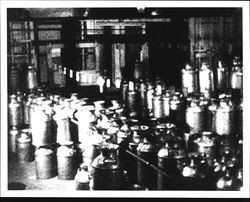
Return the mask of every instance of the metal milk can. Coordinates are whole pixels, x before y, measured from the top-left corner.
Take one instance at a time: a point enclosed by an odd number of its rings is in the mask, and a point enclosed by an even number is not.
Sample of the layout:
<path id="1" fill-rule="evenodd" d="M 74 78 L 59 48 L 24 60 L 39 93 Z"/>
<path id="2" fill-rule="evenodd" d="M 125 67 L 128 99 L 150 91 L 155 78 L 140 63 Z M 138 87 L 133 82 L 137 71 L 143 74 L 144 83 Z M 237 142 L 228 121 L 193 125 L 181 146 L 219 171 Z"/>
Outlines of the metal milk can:
<path id="1" fill-rule="evenodd" d="M 217 99 L 211 98 L 206 115 L 206 131 L 215 132 L 216 120 L 215 120 L 217 108 L 218 108 Z"/>
<path id="2" fill-rule="evenodd" d="M 31 117 L 31 125 L 32 137 L 33 139 L 32 144 L 38 147 L 39 146 L 48 145 L 52 143 L 51 124 L 51 117 L 50 115 L 46 113 L 45 108 L 44 106 L 35 105 L 33 108 L 33 111 Z"/>
<path id="3" fill-rule="evenodd" d="M 153 100 L 154 89 L 152 84 L 150 82 L 147 87 L 147 91 L 146 95 L 147 99 L 146 97 L 147 101 L 147 106 L 150 112 L 153 108 L 153 103 L 152 98 Z"/>
<path id="4" fill-rule="evenodd" d="M 207 97 L 211 97 L 211 95 L 214 90 L 214 77 L 212 69 L 211 69 L 207 63 L 203 62 L 199 71 L 199 81 L 200 93 L 204 94 Z"/>
<path id="5" fill-rule="evenodd" d="M 101 154 L 95 158 L 92 164 L 93 190 L 121 190 L 123 185 L 123 171 L 119 160 L 116 153 L 117 153 L 118 145 L 109 144 L 104 146 L 101 149 Z"/>
<path id="6" fill-rule="evenodd" d="M 123 80 L 121 87 L 121 94 L 123 106 L 126 102 L 127 98 L 126 99 L 128 89 L 128 85 L 127 81 Z"/>
<path id="7" fill-rule="evenodd" d="M 194 100 L 191 100 L 190 106 L 187 107 L 186 112 L 186 121 L 189 131 L 190 134 L 200 133 L 205 130 L 205 114 L 204 107 L 200 105 L 200 101 L 196 99 L 192 99 Z"/>
<path id="8" fill-rule="evenodd" d="M 222 61 L 218 61 L 217 71 L 216 86 L 216 90 L 220 92 L 224 92 L 225 93 L 228 88 L 228 82 L 229 78 L 228 69 Z"/>
<path id="9" fill-rule="evenodd" d="M 34 97 L 34 96 L 33 94 L 29 94 L 24 104 L 24 124 L 28 126 L 30 126 L 30 113 L 32 101 Z"/>
<path id="10" fill-rule="evenodd" d="M 139 114 L 137 114 L 138 110 L 139 109 L 137 109 L 139 105 L 138 106 L 139 102 L 138 104 L 139 99 L 139 95 L 137 91 L 135 90 L 135 86 L 133 82 L 130 81 L 129 83 L 129 87 L 127 93 L 127 102 L 126 100 L 127 106 L 126 104 L 129 114 L 129 116 L 134 117 L 135 117 Z"/>
<path id="11" fill-rule="evenodd" d="M 8 109 L 8 125 L 11 127 L 15 127 L 20 128 L 22 124 L 22 109 L 20 104 L 17 99 L 17 96 L 13 94 L 14 95 L 10 95 L 10 99 Z"/>
<path id="12" fill-rule="evenodd" d="M 72 141 L 72 138 L 70 133 L 69 120 L 68 111 L 66 107 L 60 106 L 60 109 L 58 108 L 55 115 L 53 117 L 56 122 L 57 126 L 56 142 L 60 144 L 63 144 L 65 142 Z"/>
<path id="13" fill-rule="evenodd" d="M 211 157 L 216 157 L 217 151 L 216 152 L 217 146 L 216 144 L 217 138 L 212 132 L 210 132 L 205 131 L 201 133 L 201 137 L 198 137 L 198 138 L 194 140 L 194 142 L 196 145 L 196 151 L 201 154 L 205 154 Z"/>
<path id="14" fill-rule="evenodd" d="M 162 99 L 163 113 L 163 117 L 169 117 L 170 115 L 170 101 L 171 97 L 170 96 L 170 92 L 167 91 L 163 96 Z"/>
<path id="15" fill-rule="evenodd" d="M 28 90 L 32 90 L 38 87 L 38 82 L 37 78 L 36 71 L 33 65 L 29 65 L 28 67 L 27 78 L 27 86 Z"/>
<path id="16" fill-rule="evenodd" d="M 97 118 L 95 114 L 95 107 L 92 105 L 85 105 L 83 106 L 79 106 L 77 107 L 77 111 L 75 114 L 76 119 L 77 117 L 78 123 L 78 136 L 79 142 L 85 142 L 87 139 L 92 133 L 92 132 L 91 128 L 93 124 L 97 122 Z"/>
<path id="17" fill-rule="evenodd" d="M 220 101 L 219 107 L 217 109 L 215 117 L 215 121 L 216 123 L 215 128 L 215 132 L 219 135 L 223 136 L 224 135 L 233 135 L 235 131 L 234 128 L 235 128 L 234 117 L 234 107 L 232 103 L 225 98 L 222 98 Z"/>
<path id="18" fill-rule="evenodd" d="M 166 174 L 170 176 L 168 177 L 164 175 L 160 172 L 158 170 L 157 181 L 157 190 L 175 189 L 179 189 L 177 188 L 180 187 L 180 185 L 178 185 L 178 181 L 175 181 L 175 179 L 181 176 L 182 169 L 182 164 L 184 164 L 186 158 L 186 154 L 185 151 L 178 142 L 165 142 L 165 144 L 159 151 L 157 155 L 158 157 L 158 168 L 159 168 L 166 173 Z"/>
<path id="19" fill-rule="evenodd" d="M 185 97 L 189 94 L 193 94 L 198 93 L 198 74 L 197 70 L 193 68 L 193 67 L 188 64 L 186 64 L 184 69 L 182 69 L 182 91 Z"/>
<path id="20" fill-rule="evenodd" d="M 185 123 L 185 105 L 182 94 L 178 93 L 180 92 L 175 92 L 175 93 L 172 97 L 170 101 L 170 116 L 176 124 L 184 125 Z"/>
<path id="21" fill-rule="evenodd" d="M 156 180 L 157 172 L 147 165 L 140 160 L 138 158 L 137 163 L 137 183 L 141 185 L 142 186 L 146 187 L 149 189 L 156 189 Z M 158 151 L 155 144 L 152 142 L 146 137 L 144 137 L 142 142 L 140 142 L 137 148 L 137 153 L 138 157 L 154 165 L 158 164 L 157 163 L 157 151 Z M 150 176 L 149 174 L 150 172 Z"/>
<path id="22" fill-rule="evenodd" d="M 64 144 L 60 146 L 57 150 L 57 160 L 58 174 L 58 178 L 64 180 L 73 180 L 76 174 L 77 170 L 77 163 L 76 154 L 76 150 L 74 149 L 73 142 L 69 141 L 70 142 L 64 142 Z"/>
<path id="23" fill-rule="evenodd" d="M 9 129 L 8 140 L 8 151 L 14 153 L 16 153 L 16 141 L 17 137 L 20 132 L 20 130 L 15 127 L 11 127 L 13 128 Z"/>
<path id="24" fill-rule="evenodd" d="M 31 140 L 30 130 L 28 129 L 22 129 L 18 135 L 17 134 L 16 145 L 16 149 L 17 157 L 20 163 L 21 162 L 27 162 L 31 161 L 31 149 L 32 143 L 31 145 L 32 138 Z"/>
<path id="25" fill-rule="evenodd" d="M 35 153 L 35 158 L 36 174 L 36 178 L 39 179 L 48 179 L 56 176 L 57 174 L 57 164 L 56 155 L 54 151 L 51 148 L 42 146 L 42 147 L 37 148 L 36 152 Z"/>
<path id="26" fill-rule="evenodd" d="M 236 134 L 241 135 L 243 135 L 243 99 L 241 99 L 241 103 L 236 107 L 235 115 L 236 117 L 235 116 L 236 120 Z"/>
<path id="27" fill-rule="evenodd" d="M 243 91 L 243 71 L 242 66 L 240 62 L 238 57 L 235 57 L 233 61 L 233 65 L 230 76 L 230 85 L 231 89 L 237 93 L 237 95 L 242 97 Z"/>
<path id="28" fill-rule="evenodd" d="M 225 175 L 224 175 L 220 178 L 219 179 L 216 184 L 217 188 L 217 190 L 226 191 L 232 190 L 233 188 L 233 175 L 232 177 L 229 171 L 230 170 L 226 170 Z"/>
<path id="29" fill-rule="evenodd" d="M 88 171 L 88 165 L 84 164 L 81 164 L 79 169 L 78 167 L 77 173 L 75 177 L 76 186 L 76 190 L 90 190 L 90 175 Z"/>
<path id="30" fill-rule="evenodd" d="M 182 174 L 184 177 L 184 183 L 185 189 L 190 190 L 205 190 L 210 188 L 210 185 L 206 179 L 206 175 L 195 161 L 195 160 L 192 156 L 191 159 L 190 164 L 184 167 L 182 173 Z"/>
<path id="31" fill-rule="evenodd" d="M 9 88 L 12 92 L 15 91 L 13 92 L 20 90 L 20 73 L 19 69 L 18 69 L 16 64 L 11 64 L 9 72 Z"/>

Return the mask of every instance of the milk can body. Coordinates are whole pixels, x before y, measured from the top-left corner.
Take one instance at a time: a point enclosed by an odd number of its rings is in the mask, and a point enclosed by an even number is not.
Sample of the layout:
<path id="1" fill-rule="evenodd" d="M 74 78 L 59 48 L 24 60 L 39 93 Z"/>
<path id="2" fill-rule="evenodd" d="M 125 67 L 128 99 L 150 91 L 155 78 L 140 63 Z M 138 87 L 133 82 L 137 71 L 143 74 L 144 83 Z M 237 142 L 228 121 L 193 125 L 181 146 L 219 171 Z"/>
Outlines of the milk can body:
<path id="1" fill-rule="evenodd" d="M 217 91 L 222 92 L 224 92 L 225 93 L 228 88 L 228 81 L 229 77 L 228 70 L 224 65 L 222 61 L 218 61 L 217 71 L 217 75 L 216 82 L 217 86 L 216 87 Z"/>
<path id="2" fill-rule="evenodd" d="M 76 151 L 73 146 L 73 144 L 72 142 L 63 143 L 66 145 L 62 145 L 58 148 L 57 153 L 57 162 L 58 174 L 58 178 L 64 180 L 73 180 L 76 174 L 77 170 L 77 166 Z"/>
<path id="3" fill-rule="evenodd" d="M 212 71 L 207 63 L 202 63 L 201 68 L 199 71 L 199 81 L 200 93 L 201 93 L 209 97 L 210 97 L 212 93 L 214 90 L 214 78 L 213 71 Z"/>
<path id="4" fill-rule="evenodd" d="M 206 112 L 206 131 L 215 132 L 216 121 L 215 117 L 216 119 L 216 113 L 218 106 L 219 105 L 215 102 L 218 100 L 214 99 L 211 99 Z"/>
<path id="5" fill-rule="evenodd" d="M 215 128 L 215 132 L 219 135 L 233 135 L 235 131 L 234 132 L 235 127 L 234 118 L 234 106 L 224 100 L 221 100 L 220 103 L 219 107 L 217 109 L 215 117 L 215 121 L 216 123 Z"/>
<path id="6" fill-rule="evenodd" d="M 153 116 L 156 118 L 162 118 L 164 115 L 163 107 L 162 96 L 160 95 L 154 95 L 152 101 L 152 108 Z"/>
<path id="7" fill-rule="evenodd" d="M 184 94 L 184 96 L 187 96 L 189 94 L 193 94 L 198 93 L 198 74 L 197 70 L 194 69 L 188 64 L 187 63 L 184 69 L 182 69 L 182 90 Z"/>
<path id="8" fill-rule="evenodd" d="M 152 102 L 154 91 L 152 84 L 149 83 L 147 87 L 147 91 L 146 95 L 147 99 L 147 106 L 150 112 L 152 110 L 153 106 Z"/>
<path id="9" fill-rule="evenodd" d="M 144 187 L 146 187 L 151 190 L 157 189 L 156 188 L 156 180 L 157 172 L 147 165 L 140 160 L 138 158 L 137 163 L 137 183 Z M 156 145 L 153 144 L 148 141 L 147 138 L 144 138 L 144 141 L 140 143 L 139 144 L 137 148 L 137 155 L 142 159 L 154 165 L 158 164 L 157 163 L 157 150 Z"/>
<path id="10" fill-rule="evenodd" d="M 38 179 L 48 179 L 56 176 L 57 174 L 57 164 L 56 155 L 54 151 L 51 148 L 47 147 L 38 147 L 35 153 L 36 177 Z"/>
<path id="11" fill-rule="evenodd" d="M 205 130 L 205 112 L 203 107 L 199 105 L 199 100 L 192 100 L 190 105 L 186 110 L 186 121 L 188 128 L 190 134 L 200 133 Z"/>
<path id="12" fill-rule="evenodd" d="M 22 124 L 22 118 L 21 120 L 22 113 L 22 109 L 20 104 L 17 100 L 17 96 L 15 95 L 11 95 L 10 98 L 10 102 L 8 108 L 8 120 L 9 120 L 8 122 L 10 127 L 15 127 L 20 128 Z"/>
<path id="13" fill-rule="evenodd" d="M 34 106 L 33 109 L 32 115 L 31 128 L 32 132 L 33 142 L 32 142 L 34 146 L 39 146 L 51 144 L 51 139 L 52 141 L 51 134 L 51 117 L 47 114 L 45 112 L 44 108 L 41 106 Z"/>
<path id="14" fill-rule="evenodd" d="M 95 158 L 92 164 L 93 188 L 93 190 L 121 190 L 123 185 L 123 171 L 119 160 L 117 156 L 116 155 L 116 148 L 114 147 L 112 148 L 102 148 L 101 150 L 101 154 Z"/>
<path id="15" fill-rule="evenodd" d="M 20 130 L 15 127 L 11 127 L 13 128 L 9 129 L 8 140 L 8 150 L 13 153 L 16 153 L 16 141 L 17 137 L 20 132 Z"/>
<path id="16" fill-rule="evenodd" d="M 28 66 L 27 79 L 27 88 L 28 90 L 32 90 L 38 87 L 38 83 L 37 78 L 36 71 L 34 67 L 35 66 L 30 65 Z"/>
<path id="17" fill-rule="evenodd" d="M 158 170 L 157 179 L 157 190 L 178 189 L 179 186 L 177 181 L 175 181 L 175 178 L 177 178 L 181 176 L 181 170 L 179 166 L 180 165 L 184 162 L 185 157 L 184 152 L 184 150 L 175 146 L 170 143 L 165 143 L 165 144 L 159 151 L 157 155 L 158 157 L 158 168 L 159 168 L 168 175 L 170 176 L 168 177 L 164 175 L 160 172 Z"/>
<path id="18" fill-rule="evenodd" d="M 170 115 L 173 120 L 176 124 L 184 125 L 185 123 L 185 104 L 183 100 L 182 94 L 181 94 L 177 92 L 173 96 L 170 101 Z"/>
<path id="19" fill-rule="evenodd" d="M 240 59 L 236 57 L 233 61 L 233 65 L 230 76 L 230 86 L 233 91 L 237 91 L 236 92 L 238 96 L 242 96 L 243 90 L 243 71 L 242 66 L 239 60 Z"/>
<path id="20" fill-rule="evenodd" d="M 16 141 L 16 149 L 17 157 L 20 163 L 21 162 L 27 162 L 31 161 L 31 142 L 32 141 L 31 139 L 30 130 L 28 129 L 22 129 L 18 135 Z"/>
<path id="21" fill-rule="evenodd" d="M 31 105 L 32 103 L 33 95 L 29 95 L 27 99 L 24 104 L 24 124 L 28 126 L 30 125 L 30 115 Z"/>
<path id="22" fill-rule="evenodd" d="M 20 89 L 20 72 L 16 65 L 17 64 L 13 64 L 10 66 L 9 79 L 9 86 L 10 90 L 15 91 L 21 90 Z"/>

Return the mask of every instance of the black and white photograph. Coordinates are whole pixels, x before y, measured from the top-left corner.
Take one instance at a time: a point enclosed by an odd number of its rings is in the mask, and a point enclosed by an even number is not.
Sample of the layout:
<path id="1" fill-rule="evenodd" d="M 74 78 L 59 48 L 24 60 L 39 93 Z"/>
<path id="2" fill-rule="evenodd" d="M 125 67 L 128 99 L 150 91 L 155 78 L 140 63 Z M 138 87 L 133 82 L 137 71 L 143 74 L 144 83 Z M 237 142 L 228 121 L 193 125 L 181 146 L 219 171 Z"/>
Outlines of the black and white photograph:
<path id="1" fill-rule="evenodd" d="M 1 195 L 7 197 L 54 197 L 158 197 L 162 198 L 175 197 L 190 197 L 249 198 L 249 122 L 249 88 L 248 79 L 250 63 L 249 56 L 249 1 L 84 1 L 1 1 Z"/>

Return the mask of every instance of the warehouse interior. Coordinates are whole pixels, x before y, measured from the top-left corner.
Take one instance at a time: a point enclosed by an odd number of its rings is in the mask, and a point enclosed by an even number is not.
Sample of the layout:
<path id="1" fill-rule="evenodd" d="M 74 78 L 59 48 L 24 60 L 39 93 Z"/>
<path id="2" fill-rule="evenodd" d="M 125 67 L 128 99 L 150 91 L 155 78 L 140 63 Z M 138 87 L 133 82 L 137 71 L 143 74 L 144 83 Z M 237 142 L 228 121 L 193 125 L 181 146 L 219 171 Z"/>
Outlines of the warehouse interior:
<path id="1" fill-rule="evenodd" d="M 240 191 L 243 186 L 243 75 L 242 8 L 172 8 L 152 7 L 103 8 L 7 8 L 7 16 L 8 110 L 8 190 L 197 190 Z"/>

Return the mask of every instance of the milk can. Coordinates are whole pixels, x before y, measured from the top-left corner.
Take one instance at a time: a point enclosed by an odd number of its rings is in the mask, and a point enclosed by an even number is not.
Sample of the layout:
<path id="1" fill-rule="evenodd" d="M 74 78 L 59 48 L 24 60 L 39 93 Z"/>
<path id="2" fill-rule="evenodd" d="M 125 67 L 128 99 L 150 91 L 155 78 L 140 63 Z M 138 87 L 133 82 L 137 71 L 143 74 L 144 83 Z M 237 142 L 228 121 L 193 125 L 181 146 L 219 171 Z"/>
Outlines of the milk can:
<path id="1" fill-rule="evenodd" d="M 204 94 L 205 96 L 210 98 L 212 93 L 214 90 L 214 77 L 212 69 L 211 69 L 207 63 L 203 62 L 199 71 L 199 81 L 200 93 Z"/>
<path id="2" fill-rule="evenodd" d="M 134 66 L 133 79 L 138 81 L 140 79 L 143 77 L 143 71 L 142 62 L 141 64 L 140 60 L 136 60 Z"/>
<path id="3" fill-rule="evenodd" d="M 220 101 L 219 107 L 217 109 L 215 117 L 215 124 L 216 122 L 215 128 L 215 132 L 219 135 L 223 136 L 224 135 L 233 135 L 235 131 L 234 130 L 235 126 L 234 119 L 234 107 L 231 102 L 224 98 L 223 97 Z"/>
<path id="4" fill-rule="evenodd" d="M 201 154 L 205 154 L 211 157 L 216 157 L 217 151 L 216 152 L 217 146 L 216 144 L 217 138 L 212 132 L 204 131 L 201 134 L 201 136 L 194 140 L 195 145 L 196 149 L 196 153 L 197 152 Z"/>
<path id="5" fill-rule="evenodd" d="M 132 132 L 131 134 L 131 138 L 132 142 L 137 143 L 135 144 L 139 144 L 143 139 L 148 132 L 149 128 L 149 127 L 145 125 L 133 125 L 135 126 L 131 126 L 130 128 Z"/>
<path id="6" fill-rule="evenodd" d="M 52 143 L 51 124 L 51 116 L 46 113 L 45 110 L 44 106 L 35 105 L 32 110 L 31 114 L 31 122 L 32 142 L 33 145 L 36 146 L 48 145 Z"/>
<path id="7" fill-rule="evenodd" d="M 183 95 L 178 92 L 176 92 L 172 97 L 170 101 L 170 115 L 173 120 L 176 124 L 184 125 L 185 123 L 185 104 L 182 96 Z"/>
<path id="8" fill-rule="evenodd" d="M 86 164 L 82 164 L 81 163 L 80 168 L 78 168 L 76 176 L 75 175 L 76 190 L 90 190 L 90 175 L 88 171 L 88 166 Z"/>
<path id="9" fill-rule="evenodd" d="M 121 190 L 123 185 L 123 171 L 119 160 L 116 153 L 119 146 L 111 144 L 109 144 L 104 146 L 101 149 L 101 154 L 95 158 L 92 164 L 92 168 L 93 168 L 92 172 L 93 182 L 93 190 Z"/>
<path id="10" fill-rule="evenodd" d="M 153 100 L 152 102 L 154 92 L 153 85 L 150 83 L 148 83 L 146 96 L 147 98 L 147 106 L 150 112 L 153 108 L 153 102 L 152 104 Z"/>
<path id="11" fill-rule="evenodd" d="M 156 118 L 162 118 L 164 115 L 163 111 L 163 107 L 162 96 L 160 95 L 154 95 L 152 101 L 152 108 L 153 116 Z"/>
<path id="12" fill-rule="evenodd" d="M 95 107 L 92 105 L 81 105 L 77 107 L 77 111 L 75 114 L 76 119 L 77 117 L 78 123 L 78 138 L 80 142 L 82 142 L 86 141 L 89 135 L 93 133 L 92 132 L 91 128 L 93 124 L 97 122 L 97 118 L 95 114 Z"/>
<path id="13" fill-rule="evenodd" d="M 50 148 L 45 146 L 44 146 L 37 148 L 37 149 L 35 153 L 35 158 L 36 174 L 36 178 L 39 179 L 48 179 L 56 176 L 57 174 L 57 164 L 56 155 L 54 151 Z"/>
<path id="14" fill-rule="evenodd" d="M 243 89 L 243 70 L 241 65 L 239 61 L 239 58 L 235 57 L 233 61 L 233 65 L 230 76 L 230 86 L 233 91 L 233 92 L 235 95 L 236 96 L 242 97 Z"/>
<path id="15" fill-rule="evenodd" d="M 12 153 L 16 153 L 16 141 L 17 137 L 20 132 L 19 128 L 18 130 L 17 127 L 11 127 L 13 128 L 9 129 L 8 138 L 8 151 Z"/>
<path id="16" fill-rule="evenodd" d="M 224 175 L 220 178 L 219 179 L 216 184 L 217 186 L 217 190 L 224 191 L 229 191 L 233 189 L 233 175 L 232 177 L 229 171 L 230 170 L 226 170 L 225 175 Z"/>
<path id="17" fill-rule="evenodd" d="M 199 100 L 195 99 L 192 99 L 190 104 L 191 105 L 187 107 L 186 112 L 186 121 L 188 129 L 190 134 L 201 133 L 205 128 L 205 114 L 204 107 L 200 105 L 200 104 Z"/>
<path id="18" fill-rule="evenodd" d="M 138 106 L 139 97 L 138 93 L 135 89 L 134 83 L 130 81 L 129 83 L 129 87 L 128 89 L 126 98 L 127 98 L 126 104 L 129 114 L 130 117 L 136 117 L 138 114 L 138 109 L 137 109 L 139 105 Z"/>
<path id="19" fill-rule="evenodd" d="M 77 166 L 76 151 L 73 146 L 73 142 L 69 141 L 70 142 L 64 142 L 57 150 L 57 160 L 58 174 L 58 178 L 64 180 L 73 180 L 76 174 L 77 170 Z"/>
<path id="20" fill-rule="evenodd" d="M 218 108 L 217 99 L 213 98 L 211 98 L 206 115 L 206 130 L 211 132 L 215 132 L 216 120 L 215 120 L 217 108 Z"/>
<path id="21" fill-rule="evenodd" d="M 8 125 L 11 127 L 15 127 L 20 128 L 22 124 L 22 109 L 20 104 L 17 99 L 17 96 L 13 94 L 14 95 L 10 95 L 10 100 L 8 108 Z"/>
<path id="22" fill-rule="evenodd" d="M 147 88 L 146 84 L 141 78 L 140 80 L 140 84 L 139 93 L 140 101 L 140 105 L 143 109 L 143 107 L 147 107 L 147 98 L 146 100 Z"/>
<path id="23" fill-rule="evenodd" d="M 9 88 L 12 92 L 15 91 L 13 92 L 20 90 L 20 85 L 21 85 L 20 81 L 21 77 L 20 79 L 20 73 L 19 69 L 18 69 L 16 64 L 11 64 L 9 72 Z"/>
<path id="24" fill-rule="evenodd" d="M 184 177 L 183 183 L 185 187 L 185 189 L 190 190 L 206 190 L 211 188 L 209 182 L 208 180 L 207 182 L 206 176 L 202 170 L 199 166 L 198 163 L 196 163 L 194 158 L 192 157 L 191 156 L 190 164 L 184 167 L 182 173 L 182 174 Z"/>
<path id="25" fill-rule="evenodd" d="M 27 88 L 28 90 L 32 90 L 38 87 L 38 83 L 37 78 L 36 71 L 33 65 L 29 65 L 28 67 L 27 78 L 26 83 L 27 81 Z"/>
<path id="26" fill-rule="evenodd" d="M 156 185 L 157 181 L 156 180 L 157 172 L 153 169 L 140 160 L 138 158 L 137 163 L 137 183 L 142 186 L 146 187 L 151 190 L 156 189 Z M 148 137 L 144 137 L 142 142 L 140 142 L 137 148 L 137 153 L 138 157 L 150 163 L 150 164 L 157 165 L 157 150 L 156 146 L 153 142 L 148 139 Z"/>
<path id="27" fill-rule="evenodd" d="M 185 148 L 182 148 L 178 142 L 165 142 L 165 144 L 159 151 L 157 155 L 158 157 L 158 167 L 168 175 L 170 175 L 168 177 L 164 175 L 160 172 L 158 170 L 157 181 L 157 189 L 160 190 L 172 189 L 176 189 L 180 188 L 179 181 L 177 180 L 181 175 L 182 170 L 181 169 L 183 164 L 184 164 L 186 157 L 186 153 L 184 149 Z"/>
<path id="28" fill-rule="evenodd" d="M 21 112 L 20 117 L 22 125 L 24 124 L 24 98 L 25 94 L 20 91 L 17 91 L 17 100 L 19 103 L 21 108 Z"/>
<path id="29" fill-rule="evenodd" d="M 218 61 L 217 71 L 216 86 L 216 90 L 220 92 L 224 92 L 225 93 L 228 88 L 228 84 L 229 76 L 227 67 L 225 67 L 225 65 L 222 61 Z"/>
<path id="30" fill-rule="evenodd" d="M 17 157 L 20 162 L 27 162 L 31 161 L 31 144 L 32 138 L 31 140 L 30 130 L 28 129 L 22 129 L 18 135 L 17 134 L 16 145 L 16 149 Z"/>
<path id="31" fill-rule="evenodd" d="M 24 104 L 24 124 L 28 126 L 30 125 L 30 113 L 32 101 L 34 97 L 34 96 L 33 94 L 29 94 Z"/>
<path id="32" fill-rule="evenodd" d="M 189 94 L 193 94 L 198 93 L 198 74 L 197 70 L 193 68 L 193 67 L 188 64 L 186 64 L 184 69 L 182 69 L 182 90 L 185 97 Z"/>
<path id="33" fill-rule="evenodd" d="M 163 96 L 162 99 L 163 115 L 163 117 L 169 117 L 170 115 L 170 101 L 171 97 L 170 96 L 170 92 L 167 91 Z"/>
<path id="34" fill-rule="evenodd" d="M 235 117 L 236 125 L 235 123 L 236 129 L 236 134 L 241 135 L 243 135 L 243 99 L 241 99 L 241 103 L 236 107 L 235 113 Z"/>
<path id="35" fill-rule="evenodd" d="M 127 97 L 126 99 L 128 89 L 128 85 L 127 81 L 123 80 L 121 87 L 121 91 L 122 103 L 125 104 L 127 99 Z"/>
<path id="36" fill-rule="evenodd" d="M 234 181 L 234 190 L 241 191 L 243 187 L 243 169 L 241 169 L 243 168 L 239 169 L 236 175 L 236 179 Z"/>
<path id="37" fill-rule="evenodd" d="M 69 118 L 67 109 L 64 106 L 64 109 L 61 105 L 61 109 L 57 109 L 56 113 L 53 117 L 57 124 L 57 128 L 56 141 L 57 143 L 62 144 L 65 142 L 71 141 L 73 140 L 70 133 L 69 122 Z"/>

